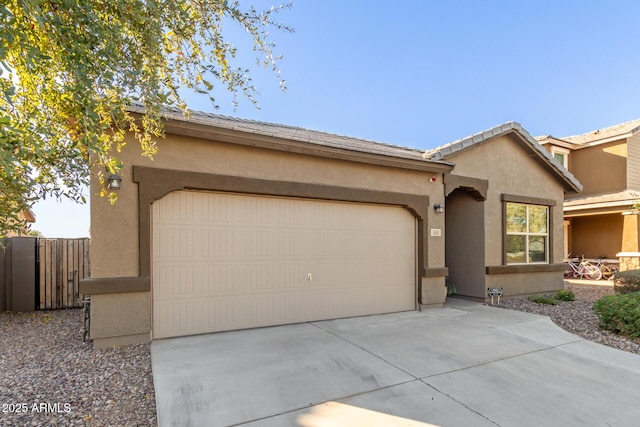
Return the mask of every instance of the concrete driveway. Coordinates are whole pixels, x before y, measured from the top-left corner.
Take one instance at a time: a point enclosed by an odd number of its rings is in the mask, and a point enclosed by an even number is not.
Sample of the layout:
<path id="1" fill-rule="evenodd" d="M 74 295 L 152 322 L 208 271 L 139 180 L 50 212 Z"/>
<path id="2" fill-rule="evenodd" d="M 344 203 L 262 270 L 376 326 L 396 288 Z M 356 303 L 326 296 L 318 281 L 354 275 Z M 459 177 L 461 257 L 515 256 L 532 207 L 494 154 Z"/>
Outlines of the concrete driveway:
<path id="1" fill-rule="evenodd" d="M 449 300 L 447 308 L 290 325 L 154 341 L 151 347 L 159 426 L 300 426 L 304 427 L 403 426 L 639 426 L 640 357 L 587 341 L 558 328 L 546 317 L 490 307 L 460 300 Z"/>

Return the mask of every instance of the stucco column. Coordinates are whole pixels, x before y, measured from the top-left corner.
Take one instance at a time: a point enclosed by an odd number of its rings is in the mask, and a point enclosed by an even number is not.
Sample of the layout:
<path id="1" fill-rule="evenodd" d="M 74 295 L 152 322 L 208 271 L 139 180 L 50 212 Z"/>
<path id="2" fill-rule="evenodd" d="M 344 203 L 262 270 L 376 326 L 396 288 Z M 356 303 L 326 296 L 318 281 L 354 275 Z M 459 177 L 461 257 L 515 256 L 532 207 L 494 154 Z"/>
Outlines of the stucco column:
<path id="1" fill-rule="evenodd" d="M 636 211 L 623 213 L 623 228 L 621 252 L 617 254 L 620 261 L 620 271 L 640 269 L 640 255 L 639 238 L 638 234 L 639 230 L 638 222 L 640 217 Z"/>

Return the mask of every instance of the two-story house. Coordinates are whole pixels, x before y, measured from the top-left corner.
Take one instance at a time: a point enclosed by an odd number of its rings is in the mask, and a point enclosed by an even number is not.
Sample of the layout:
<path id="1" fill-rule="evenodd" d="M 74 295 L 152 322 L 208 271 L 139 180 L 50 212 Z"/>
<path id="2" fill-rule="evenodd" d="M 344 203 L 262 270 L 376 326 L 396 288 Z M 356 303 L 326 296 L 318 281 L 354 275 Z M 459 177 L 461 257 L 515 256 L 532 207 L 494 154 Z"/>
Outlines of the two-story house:
<path id="1" fill-rule="evenodd" d="M 583 184 L 583 191 L 577 195 L 567 195 L 564 204 L 565 255 L 593 258 L 603 257 L 611 259 L 619 259 L 623 270 L 640 268 L 640 256 L 638 215 L 633 206 L 640 198 L 640 119 L 578 135 L 558 138 L 550 135 L 535 138 Z"/>

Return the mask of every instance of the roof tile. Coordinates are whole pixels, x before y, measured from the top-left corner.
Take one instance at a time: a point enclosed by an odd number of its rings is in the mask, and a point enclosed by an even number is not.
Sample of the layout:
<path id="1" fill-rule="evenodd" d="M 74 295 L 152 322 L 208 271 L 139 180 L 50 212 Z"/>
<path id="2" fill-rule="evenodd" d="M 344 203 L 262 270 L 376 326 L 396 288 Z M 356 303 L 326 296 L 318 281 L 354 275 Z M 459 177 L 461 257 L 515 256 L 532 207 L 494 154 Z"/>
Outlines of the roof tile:
<path id="1" fill-rule="evenodd" d="M 167 119 L 193 123 L 256 134 L 304 142 L 317 145 L 340 149 L 413 160 L 451 165 L 453 163 L 442 160 L 430 159 L 423 157 L 423 150 L 334 134 L 307 129 L 300 127 L 271 123 L 233 117 L 198 111 L 191 111 L 189 117 L 185 118 L 179 108 L 165 108 L 162 112 L 162 116 Z M 131 103 L 130 108 L 131 112 L 144 113 L 144 106 L 137 103 Z"/>
<path id="2" fill-rule="evenodd" d="M 582 134 L 558 138 L 575 144 L 588 144 L 597 141 L 617 136 L 620 136 L 629 133 L 634 133 L 640 131 L 640 119 L 636 119 L 631 121 L 592 131 Z"/>

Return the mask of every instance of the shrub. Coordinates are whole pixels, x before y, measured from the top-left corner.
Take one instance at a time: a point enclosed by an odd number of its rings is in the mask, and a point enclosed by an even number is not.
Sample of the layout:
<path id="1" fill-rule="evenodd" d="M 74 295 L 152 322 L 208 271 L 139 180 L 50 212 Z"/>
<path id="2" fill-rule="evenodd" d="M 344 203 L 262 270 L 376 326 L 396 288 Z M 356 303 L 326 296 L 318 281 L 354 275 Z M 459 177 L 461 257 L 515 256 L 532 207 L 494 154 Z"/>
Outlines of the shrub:
<path id="1" fill-rule="evenodd" d="M 447 289 L 447 295 L 457 294 L 457 290 L 455 284 L 451 281 L 449 277 L 445 277 L 445 285 Z"/>
<path id="2" fill-rule="evenodd" d="M 573 301 L 575 300 L 575 296 L 574 292 L 570 289 L 566 289 L 568 290 L 558 290 L 556 294 L 556 299 L 562 301 Z"/>
<path id="3" fill-rule="evenodd" d="M 640 270 L 630 270 L 626 271 L 619 271 L 614 274 L 614 289 L 616 294 L 626 294 L 640 291 Z"/>
<path id="4" fill-rule="evenodd" d="M 601 298 L 595 302 L 593 308 L 599 318 L 601 327 L 623 335 L 636 338 L 640 337 L 640 292 L 626 294 L 608 295 Z"/>
<path id="5" fill-rule="evenodd" d="M 557 305 L 559 301 L 557 301 L 551 297 L 545 296 L 533 295 L 528 297 L 528 300 L 534 302 L 541 304 L 552 305 Z"/>

